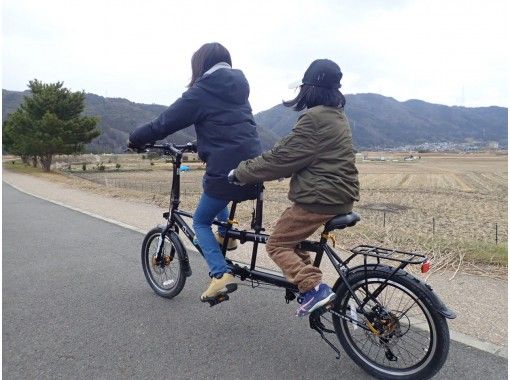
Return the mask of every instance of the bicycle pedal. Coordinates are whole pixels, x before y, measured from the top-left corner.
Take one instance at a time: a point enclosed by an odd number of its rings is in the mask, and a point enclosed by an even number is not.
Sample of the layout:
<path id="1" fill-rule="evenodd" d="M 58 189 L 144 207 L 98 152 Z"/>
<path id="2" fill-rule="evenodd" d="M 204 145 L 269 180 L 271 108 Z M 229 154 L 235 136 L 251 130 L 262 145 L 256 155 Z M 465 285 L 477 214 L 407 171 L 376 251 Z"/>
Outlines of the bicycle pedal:
<path id="1" fill-rule="evenodd" d="M 211 307 L 212 307 L 222 302 L 229 300 L 229 298 L 228 294 L 223 294 L 211 299 L 206 299 L 205 302 L 208 302 L 210 306 Z"/>

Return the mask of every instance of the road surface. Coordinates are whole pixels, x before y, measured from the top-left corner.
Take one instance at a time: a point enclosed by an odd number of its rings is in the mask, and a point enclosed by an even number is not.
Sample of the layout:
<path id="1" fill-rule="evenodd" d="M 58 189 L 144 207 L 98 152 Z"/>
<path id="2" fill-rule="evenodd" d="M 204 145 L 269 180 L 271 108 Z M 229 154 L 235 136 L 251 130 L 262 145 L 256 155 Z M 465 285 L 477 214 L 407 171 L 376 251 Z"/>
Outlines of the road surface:
<path id="1" fill-rule="evenodd" d="M 171 300 L 156 296 L 146 283 L 140 265 L 139 250 L 143 236 L 138 233 L 22 193 L 3 183 L 3 375 L 5 379 L 47 378 L 108 379 L 132 378 L 169 379 L 369 379 L 367 375 L 353 363 L 342 350 L 341 360 L 336 360 L 333 352 L 308 325 L 307 321 L 293 317 L 296 303 L 286 304 L 282 290 L 265 290 L 242 287 L 231 296 L 231 300 L 212 308 L 198 301 L 199 295 L 207 285 L 206 266 L 200 257 L 191 255 L 193 274 L 179 296 Z M 434 379 L 507 379 L 507 360 L 452 341 L 448 362 Z"/>

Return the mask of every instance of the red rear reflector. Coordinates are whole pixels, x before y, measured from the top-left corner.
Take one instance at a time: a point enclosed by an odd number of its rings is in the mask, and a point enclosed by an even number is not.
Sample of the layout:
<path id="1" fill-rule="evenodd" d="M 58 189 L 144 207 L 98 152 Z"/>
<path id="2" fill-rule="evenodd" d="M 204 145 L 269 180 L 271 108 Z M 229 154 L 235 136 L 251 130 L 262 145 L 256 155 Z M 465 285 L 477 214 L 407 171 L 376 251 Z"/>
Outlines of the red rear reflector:
<path id="1" fill-rule="evenodd" d="M 422 263 L 421 268 L 421 272 L 423 273 L 427 273 L 430 269 L 430 267 L 431 265 L 429 260 L 426 260 L 426 261 Z"/>

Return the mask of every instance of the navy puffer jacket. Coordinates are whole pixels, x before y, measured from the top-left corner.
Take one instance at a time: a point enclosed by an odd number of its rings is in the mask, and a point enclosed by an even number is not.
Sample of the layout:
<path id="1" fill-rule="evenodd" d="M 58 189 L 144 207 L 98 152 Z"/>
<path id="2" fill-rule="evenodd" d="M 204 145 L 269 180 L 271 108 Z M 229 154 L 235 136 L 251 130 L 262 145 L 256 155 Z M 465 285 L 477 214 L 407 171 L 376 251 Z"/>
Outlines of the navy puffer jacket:
<path id="1" fill-rule="evenodd" d="M 249 91 L 249 85 L 242 71 L 220 64 L 220 68 L 200 78 L 175 102 L 156 119 L 135 129 L 131 134 L 129 140 L 136 146 L 142 146 L 148 143 L 152 143 L 189 126 L 194 124 L 197 137 L 197 145 L 199 157 L 206 163 L 206 172 L 203 179 L 203 190 L 209 196 L 225 200 L 239 201 L 256 198 L 259 191 L 260 185 L 256 184 L 243 186 L 237 186 L 228 183 L 227 178 L 229 171 L 235 168 L 241 161 L 257 157 L 262 152 L 260 142 L 253 117 L 251 107 L 248 101 Z"/>

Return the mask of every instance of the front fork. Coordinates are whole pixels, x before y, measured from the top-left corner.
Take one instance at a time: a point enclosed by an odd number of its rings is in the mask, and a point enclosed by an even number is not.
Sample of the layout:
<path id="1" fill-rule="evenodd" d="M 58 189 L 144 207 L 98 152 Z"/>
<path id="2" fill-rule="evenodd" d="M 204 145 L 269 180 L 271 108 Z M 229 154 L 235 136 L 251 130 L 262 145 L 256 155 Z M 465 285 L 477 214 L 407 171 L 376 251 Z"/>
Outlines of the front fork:
<path id="1" fill-rule="evenodd" d="M 181 256 L 178 256 L 183 272 L 186 277 L 190 277 L 192 275 L 192 271 L 187 252 L 178 235 L 177 236 L 178 231 L 175 224 L 169 221 L 166 225 L 158 225 L 161 229 L 161 235 L 160 233 L 155 260 L 155 264 L 161 266 L 165 266 L 170 264 L 174 258 L 177 249 L 181 251 Z M 165 243 L 165 236 L 170 236 L 170 234 L 175 234 L 173 241 L 172 239 L 171 250 L 167 260 L 163 255 L 163 251 Z"/>
<path id="2" fill-rule="evenodd" d="M 165 238 L 170 230 L 171 230 L 172 226 L 169 222 L 166 226 L 162 228 L 162 231 L 159 237 L 158 245 L 157 249 L 156 258 L 157 263 L 161 263 L 163 259 L 163 254 L 162 254 L 164 246 Z M 173 249 L 170 256 L 173 258 Z"/>

